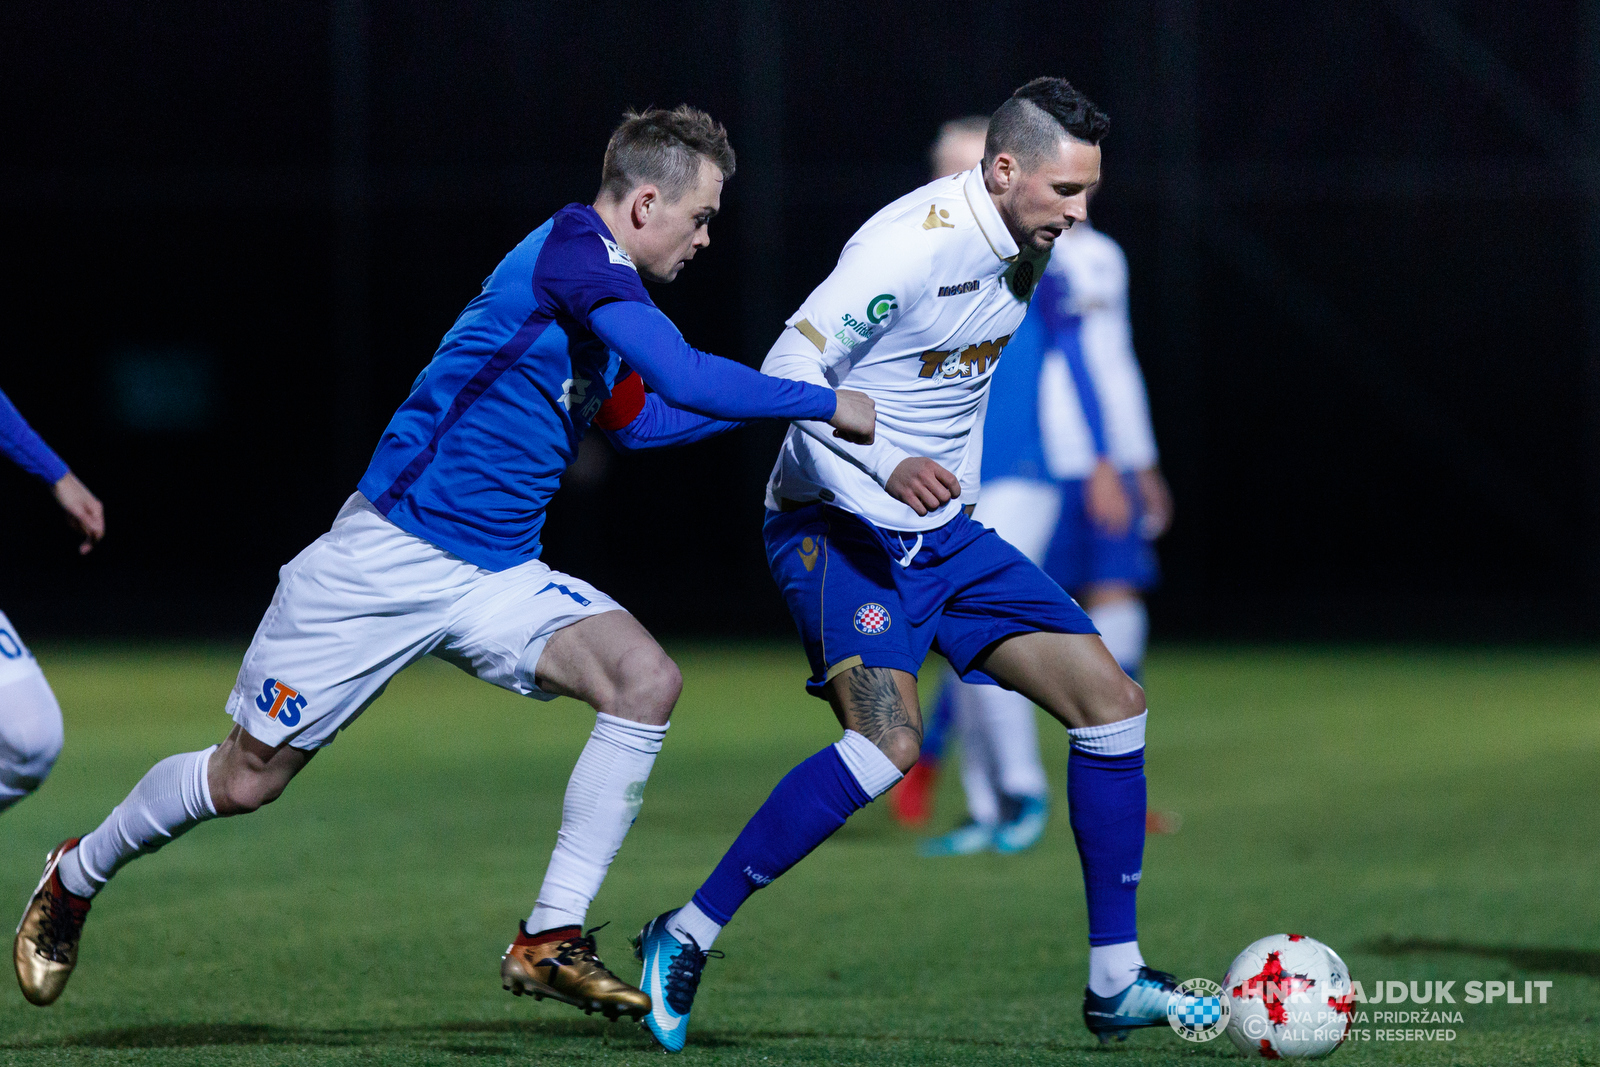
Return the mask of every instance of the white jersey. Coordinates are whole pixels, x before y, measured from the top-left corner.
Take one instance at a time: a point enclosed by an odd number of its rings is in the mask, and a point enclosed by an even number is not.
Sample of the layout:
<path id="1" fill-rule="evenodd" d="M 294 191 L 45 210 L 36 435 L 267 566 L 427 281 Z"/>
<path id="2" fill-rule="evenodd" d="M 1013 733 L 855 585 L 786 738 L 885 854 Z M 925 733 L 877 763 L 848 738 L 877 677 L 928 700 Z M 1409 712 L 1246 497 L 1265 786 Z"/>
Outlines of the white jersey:
<path id="1" fill-rule="evenodd" d="M 1048 270 L 1064 280 L 1063 314 L 1081 317 L 1080 342 L 1086 368 L 1101 407 L 1108 458 L 1119 471 L 1143 470 L 1155 466 L 1158 460 L 1144 381 L 1133 349 L 1128 304 L 1128 269 L 1123 251 L 1112 238 L 1085 225 L 1077 225 L 1057 239 Z M 1086 479 L 1096 463 L 1096 448 L 1066 357 L 1058 349 L 1047 352 L 1041 369 L 1039 414 L 1044 455 L 1050 475 L 1057 479 Z"/>
<path id="2" fill-rule="evenodd" d="M 940 527 L 977 499 L 988 388 L 1001 351 L 1023 319 L 1047 254 L 1020 251 L 976 170 L 939 179 L 890 204 L 867 221 L 847 243 L 834 270 L 793 315 L 763 364 L 763 373 L 867 393 L 877 405 L 876 443 L 868 447 L 844 443 L 825 422 L 799 422 L 790 427 L 767 488 L 767 507 L 778 508 L 781 501 L 828 501 L 888 530 L 923 531 Z M 883 489 L 898 463 L 911 456 L 930 457 L 958 476 L 962 495 L 923 517 Z"/>

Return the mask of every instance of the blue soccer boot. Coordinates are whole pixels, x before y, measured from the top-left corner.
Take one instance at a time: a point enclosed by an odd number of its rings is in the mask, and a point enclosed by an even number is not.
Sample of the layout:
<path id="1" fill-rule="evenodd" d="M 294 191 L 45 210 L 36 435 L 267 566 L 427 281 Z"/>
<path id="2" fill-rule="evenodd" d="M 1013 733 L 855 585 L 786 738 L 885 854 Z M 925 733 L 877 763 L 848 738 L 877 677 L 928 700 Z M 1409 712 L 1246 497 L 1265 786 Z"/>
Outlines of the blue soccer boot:
<path id="1" fill-rule="evenodd" d="M 642 1023 L 665 1050 L 673 1053 L 682 1051 L 686 1042 L 691 1008 L 707 959 L 713 957 L 721 958 L 723 954 L 717 951 L 703 952 L 693 942 L 685 943 L 678 940 L 667 929 L 667 922 L 676 913 L 676 908 L 659 916 L 648 923 L 634 941 L 635 955 L 644 964 L 641 985 L 651 996 L 651 1008 Z"/>
<path id="2" fill-rule="evenodd" d="M 922 841 L 918 847 L 918 854 L 928 857 L 971 855 L 985 851 L 994 843 L 994 827 L 968 821 L 943 835 Z"/>
<path id="3" fill-rule="evenodd" d="M 994 831 L 993 846 L 996 851 L 1002 853 L 1015 853 L 1024 851 L 1034 846 L 1042 838 L 1048 819 L 1048 799 L 1044 797 L 1027 796 L 1007 797 L 1002 798 L 1002 822 Z"/>
<path id="4" fill-rule="evenodd" d="M 1190 1016 L 1209 1015 L 1220 1018 L 1220 997 L 1202 997 L 1176 993 L 1177 981 L 1173 975 L 1141 966 L 1136 980 L 1126 989 L 1114 996 L 1102 998 L 1086 988 L 1083 1005 L 1083 1015 L 1087 1028 L 1105 1044 L 1113 1040 L 1124 1041 L 1132 1029 L 1168 1025 L 1168 1006 L 1179 1000 L 1178 1010 Z"/>

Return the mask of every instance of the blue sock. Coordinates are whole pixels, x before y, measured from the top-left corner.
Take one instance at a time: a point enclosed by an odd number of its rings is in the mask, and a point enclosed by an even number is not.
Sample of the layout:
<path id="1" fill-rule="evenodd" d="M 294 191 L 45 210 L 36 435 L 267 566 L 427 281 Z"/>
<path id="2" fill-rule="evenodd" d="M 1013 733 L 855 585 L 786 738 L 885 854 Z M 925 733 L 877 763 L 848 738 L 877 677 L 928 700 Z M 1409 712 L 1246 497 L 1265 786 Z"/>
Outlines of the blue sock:
<path id="1" fill-rule="evenodd" d="M 755 891 L 779 877 L 842 826 L 849 816 L 873 800 L 861 787 L 832 744 L 795 767 L 778 784 L 692 899 L 697 907 L 718 924 L 726 925 L 739 907 Z"/>
<path id="2" fill-rule="evenodd" d="M 1086 753 L 1073 745 L 1069 758 L 1068 796 L 1071 822 L 1084 874 L 1091 947 L 1137 940 L 1136 895 L 1141 872 L 1147 807 L 1144 750 L 1113 756 Z"/>
<path id="3" fill-rule="evenodd" d="M 937 694 L 934 704 L 927 717 L 919 758 L 919 762 L 938 764 L 941 760 L 947 743 L 949 732 L 954 720 L 954 692 L 955 680 L 953 676 L 947 676 Z"/>

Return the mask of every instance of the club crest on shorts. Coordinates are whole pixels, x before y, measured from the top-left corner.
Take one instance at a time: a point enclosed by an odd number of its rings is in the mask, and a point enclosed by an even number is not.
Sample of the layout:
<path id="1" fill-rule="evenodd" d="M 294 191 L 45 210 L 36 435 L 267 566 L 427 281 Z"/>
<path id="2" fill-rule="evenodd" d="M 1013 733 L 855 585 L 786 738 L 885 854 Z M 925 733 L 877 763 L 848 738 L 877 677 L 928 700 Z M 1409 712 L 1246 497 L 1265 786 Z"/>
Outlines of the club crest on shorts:
<path id="1" fill-rule="evenodd" d="M 854 626 L 860 632 L 869 636 L 875 636 L 889 630 L 891 619 L 888 610 L 881 604 L 870 602 L 859 607 L 854 616 Z"/>
<path id="2" fill-rule="evenodd" d="M 263 684 L 261 695 L 254 700 L 258 709 L 285 726 L 292 728 L 300 722 L 301 714 L 307 703 L 307 698 L 302 696 L 298 690 L 274 678 L 266 678 Z"/>

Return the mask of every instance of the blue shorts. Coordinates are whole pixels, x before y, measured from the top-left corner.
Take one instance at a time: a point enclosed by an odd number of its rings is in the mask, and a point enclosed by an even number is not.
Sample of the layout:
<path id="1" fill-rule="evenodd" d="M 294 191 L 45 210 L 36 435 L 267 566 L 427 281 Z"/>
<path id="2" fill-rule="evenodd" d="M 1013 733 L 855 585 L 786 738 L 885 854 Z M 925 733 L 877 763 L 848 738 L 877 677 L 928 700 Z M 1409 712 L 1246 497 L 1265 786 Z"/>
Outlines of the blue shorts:
<path id="1" fill-rule="evenodd" d="M 817 503 L 786 513 L 769 511 L 763 528 L 769 567 L 799 628 L 813 672 L 806 689 L 817 697 L 830 679 L 856 665 L 893 668 L 917 675 L 931 647 L 945 657 L 966 682 L 997 684 L 971 665 L 996 641 L 1014 634 L 1030 632 L 1097 633 L 1084 611 L 1034 563 L 988 528 L 963 515 L 921 537 L 923 542 L 907 567 L 900 564 L 919 536 L 884 530 L 843 509 Z"/>
<path id="2" fill-rule="evenodd" d="M 1134 475 L 1128 474 L 1122 477 L 1132 505 L 1133 520 L 1125 533 L 1116 537 L 1105 533 L 1088 516 L 1086 496 L 1087 479 L 1061 481 L 1061 513 L 1042 565 L 1045 572 L 1066 590 L 1081 590 L 1096 583 L 1121 582 L 1143 591 L 1157 584 L 1159 570 L 1152 543 L 1142 535 L 1143 506 Z"/>

